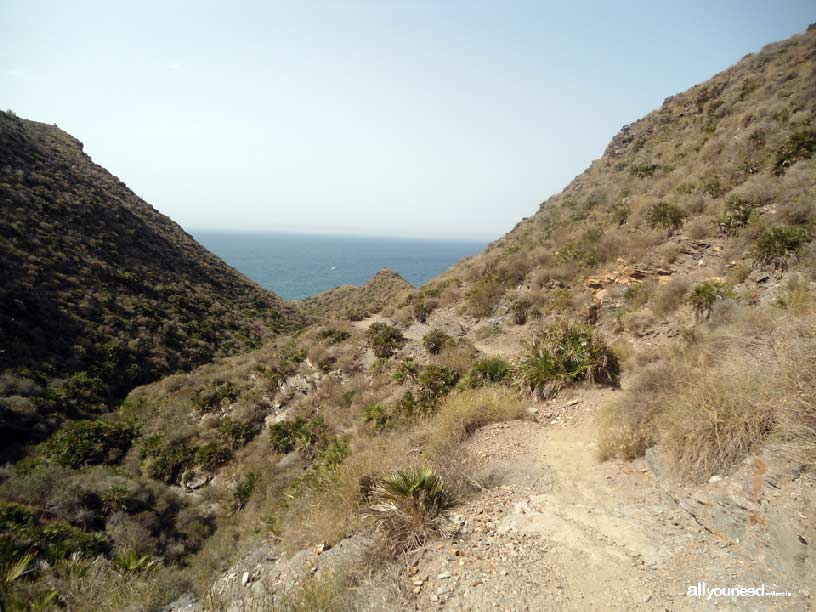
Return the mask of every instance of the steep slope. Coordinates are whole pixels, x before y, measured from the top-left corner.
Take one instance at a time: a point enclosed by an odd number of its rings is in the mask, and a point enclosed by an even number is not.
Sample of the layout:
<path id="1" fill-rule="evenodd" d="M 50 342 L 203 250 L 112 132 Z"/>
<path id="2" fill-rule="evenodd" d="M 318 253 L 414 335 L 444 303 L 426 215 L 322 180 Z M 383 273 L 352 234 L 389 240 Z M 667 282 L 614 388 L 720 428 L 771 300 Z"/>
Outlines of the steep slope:
<path id="1" fill-rule="evenodd" d="M 692 259 L 698 277 L 746 274 L 756 264 L 778 268 L 798 256 L 803 268 L 812 266 L 812 248 L 807 246 L 813 228 L 816 157 L 816 27 L 811 26 L 806 33 L 766 47 L 702 84 L 666 99 L 662 107 L 621 130 L 600 158 L 561 192 L 541 204 L 540 209 L 477 257 L 455 267 L 424 289 L 451 292 L 448 302 L 464 299 L 467 313 L 479 317 L 504 315 L 519 298 L 533 310 L 552 311 L 555 303 L 580 308 L 591 303 L 595 287 L 582 287 L 583 279 L 617 269 L 620 263 L 643 266 L 655 273 L 686 257 Z"/>
<path id="2" fill-rule="evenodd" d="M 83 153 L 83 144 L 56 127 L 20 119 L 9 113 L 0 113 L 0 314 L 0 372 L 0 427 L 3 445 L 48 432 L 53 417 L 77 417 L 101 411 L 133 387 L 178 369 L 186 369 L 219 356 L 257 345 L 265 338 L 297 323 L 293 309 L 222 262 Z"/>

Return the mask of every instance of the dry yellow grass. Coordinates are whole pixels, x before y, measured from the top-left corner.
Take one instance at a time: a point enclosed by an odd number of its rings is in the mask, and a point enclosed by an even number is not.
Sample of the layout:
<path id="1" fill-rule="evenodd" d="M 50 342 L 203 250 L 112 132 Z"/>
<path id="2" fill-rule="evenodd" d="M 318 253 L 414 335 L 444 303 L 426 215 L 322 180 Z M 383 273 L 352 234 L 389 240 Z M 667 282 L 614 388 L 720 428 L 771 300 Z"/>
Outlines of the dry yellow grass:
<path id="1" fill-rule="evenodd" d="M 599 455 L 603 459 L 614 457 L 629 459 L 639 456 L 652 444 L 659 443 L 678 475 L 688 480 L 701 481 L 714 474 L 726 472 L 771 436 L 786 442 L 810 463 L 816 456 L 816 395 L 813 390 L 816 379 L 816 316 L 794 316 L 788 311 L 770 307 L 755 312 L 741 311 L 732 314 L 732 321 L 721 328 L 706 329 L 708 335 L 693 341 L 673 357 L 647 366 L 626 388 L 625 395 L 603 409 L 600 419 Z"/>
<path id="2" fill-rule="evenodd" d="M 448 397 L 429 425 L 429 435 L 426 445 L 427 452 L 433 456 L 443 453 L 450 449 L 455 448 L 474 430 L 489 423 L 521 418 L 524 414 L 524 405 L 516 392 L 505 387 L 485 387 L 477 389 L 461 391 Z"/>

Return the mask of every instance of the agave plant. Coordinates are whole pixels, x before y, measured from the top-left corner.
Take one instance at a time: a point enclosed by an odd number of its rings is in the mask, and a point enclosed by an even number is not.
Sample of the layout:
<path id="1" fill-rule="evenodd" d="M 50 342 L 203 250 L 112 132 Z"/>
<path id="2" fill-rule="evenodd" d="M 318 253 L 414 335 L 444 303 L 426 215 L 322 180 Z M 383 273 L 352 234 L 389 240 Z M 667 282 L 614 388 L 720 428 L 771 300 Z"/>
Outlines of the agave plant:
<path id="1" fill-rule="evenodd" d="M 389 546 L 394 553 L 401 553 L 421 545 L 432 536 L 447 533 L 447 511 L 454 505 L 454 501 L 443 481 L 430 467 L 420 467 L 405 471 L 398 471 L 381 479 L 374 488 L 370 496 L 369 515 L 375 518 L 378 527 L 386 536 L 389 541 Z"/>

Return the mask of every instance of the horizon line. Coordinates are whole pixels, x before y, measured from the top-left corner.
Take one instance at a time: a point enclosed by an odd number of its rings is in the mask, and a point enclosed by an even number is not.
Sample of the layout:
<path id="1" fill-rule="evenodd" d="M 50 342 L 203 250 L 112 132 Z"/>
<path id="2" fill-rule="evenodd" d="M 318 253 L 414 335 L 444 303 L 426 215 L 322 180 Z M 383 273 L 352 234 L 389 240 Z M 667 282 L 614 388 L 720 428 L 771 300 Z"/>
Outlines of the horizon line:
<path id="1" fill-rule="evenodd" d="M 447 237 L 435 235 L 424 236 L 416 235 L 379 234 L 369 233 L 359 233 L 339 231 L 312 231 L 277 229 L 258 229 L 198 227 L 182 227 L 185 231 L 193 235 L 198 232 L 269 235 L 341 237 L 380 239 L 417 240 L 448 242 L 475 242 L 488 244 L 500 238 L 500 236 L 489 237 L 485 236 Z"/>

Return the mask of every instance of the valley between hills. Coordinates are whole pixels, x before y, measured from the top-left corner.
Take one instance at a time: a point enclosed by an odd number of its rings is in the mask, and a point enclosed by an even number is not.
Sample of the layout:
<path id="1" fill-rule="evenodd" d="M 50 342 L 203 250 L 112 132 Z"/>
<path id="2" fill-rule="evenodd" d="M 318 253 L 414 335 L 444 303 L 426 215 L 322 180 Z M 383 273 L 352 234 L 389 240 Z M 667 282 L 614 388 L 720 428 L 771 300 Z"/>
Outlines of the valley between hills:
<path id="1" fill-rule="evenodd" d="M 816 515 L 816 35 L 816 24 L 804 33 L 763 48 L 621 130 L 588 169 L 502 238 L 418 288 L 386 269 L 362 287 L 344 286 L 295 303 L 280 299 L 228 266 L 86 155 L 81 142 L 58 128 L 0 112 L 0 429 L 4 466 L 0 472 L 0 598 L 3 610 L 193 611 L 330 610 L 806 610 L 814 608 Z M 690 592 L 700 582 L 710 589 L 765 587 L 765 596 Z"/>

